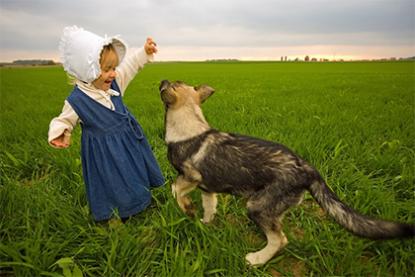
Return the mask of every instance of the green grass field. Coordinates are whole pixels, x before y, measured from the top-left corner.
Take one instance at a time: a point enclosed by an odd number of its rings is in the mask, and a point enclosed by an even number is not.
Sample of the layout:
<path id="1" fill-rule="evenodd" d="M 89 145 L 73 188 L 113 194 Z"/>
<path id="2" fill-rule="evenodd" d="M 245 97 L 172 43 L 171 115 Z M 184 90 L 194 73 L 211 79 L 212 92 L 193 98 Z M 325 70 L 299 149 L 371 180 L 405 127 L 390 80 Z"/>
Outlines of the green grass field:
<path id="1" fill-rule="evenodd" d="M 51 119 L 60 113 L 64 101 L 71 89 L 62 68 L 0 68 L 1 113 L 0 156 L 1 161 L 0 212 L 0 276 L 146 276 L 415 276 L 415 240 L 370 241 L 353 236 L 331 220 L 307 194 L 303 204 L 286 214 L 284 229 L 290 243 L 264 267 L 251 268 L 245 264 L 244 255 L 265 246 L 265 236 L 247 218 L 243 200 L 226 194 L 219 197 L 218 214 L 212 224 L 205 226 L 197 219 L 189 219 L 180 211 L 170 192 L 170 185 L 177 174 L 167 161 L 163 135 L 164 110 L 158 94 L 158 85 L 161 79 L 181 80 L 194 85 L 205 83 L 215 88 L 216 92 L 204 105 L 204 112 L 211 126 L 225 131 L 247 134 L 283 143 L 316 166 L 333 190 L 348 204 L 364 214 L 411 223 L 415 223 L 415 62 L 380 63 L 314 63 L 231 62 L 225 63 L 157 63 L 148 65 L 131 83 L 124 99 L 143 127 L 167 180 L 167 186 L 153 190 L 153 202 L 150 208 L 123 225 L 96 224 L 89 213 L 82 176 L 80 158 L 80 126 L 74 133 L 71 148 L 63 150 L 52 149 L 47 143 L 48 126 Z M 202 216 L 200 194 L 196 192 L 191 194 L 199 208 L 198 217 Z"/>

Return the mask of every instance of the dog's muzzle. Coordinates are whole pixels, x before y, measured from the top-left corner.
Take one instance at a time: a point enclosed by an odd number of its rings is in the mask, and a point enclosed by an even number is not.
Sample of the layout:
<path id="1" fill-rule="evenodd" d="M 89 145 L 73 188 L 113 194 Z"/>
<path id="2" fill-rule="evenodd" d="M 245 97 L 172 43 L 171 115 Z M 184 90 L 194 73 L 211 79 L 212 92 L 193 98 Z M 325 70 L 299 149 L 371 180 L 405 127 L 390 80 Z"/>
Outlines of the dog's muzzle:
<path id="1" fill-rule="evenodd" d="M 171 83 L 167 80 L 162 80 L 159 87 L 159 91 L 162 92 L 167 89 L 170 84 Z"/>

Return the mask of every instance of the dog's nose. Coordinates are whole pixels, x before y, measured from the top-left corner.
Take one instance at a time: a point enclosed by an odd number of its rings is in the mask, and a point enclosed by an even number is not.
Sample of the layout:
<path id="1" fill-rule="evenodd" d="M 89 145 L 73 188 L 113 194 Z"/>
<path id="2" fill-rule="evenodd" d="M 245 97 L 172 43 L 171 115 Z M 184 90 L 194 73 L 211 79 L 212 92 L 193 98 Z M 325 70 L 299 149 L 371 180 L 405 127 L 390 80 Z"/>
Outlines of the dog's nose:
<path id="1" fill-rule="evenodd" d="M 159 87 L 159 91 L 161 92 L 165 90 L 170 84 L 171 83 L 167 80 L 162 80 Z"/>

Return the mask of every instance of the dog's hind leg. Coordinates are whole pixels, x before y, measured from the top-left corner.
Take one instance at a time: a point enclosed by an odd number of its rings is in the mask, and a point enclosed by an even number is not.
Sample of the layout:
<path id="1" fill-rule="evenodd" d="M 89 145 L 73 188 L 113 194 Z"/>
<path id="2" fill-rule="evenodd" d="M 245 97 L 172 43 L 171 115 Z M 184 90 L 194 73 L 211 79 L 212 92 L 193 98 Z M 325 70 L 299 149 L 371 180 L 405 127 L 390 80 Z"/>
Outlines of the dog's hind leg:
<path id="1" fill-rule="evenodd" d="M 249 218 L 255 222 L 264 232 L 267 238 L 267 245 L 259 251 L 246 254 L 246 259 L 249 264 L 254 266 L 264 264 L 268 261 L 281 249 L 289 242 L 282 230 L 282 226 L 281 222 L 284 212 L 290 207 L 296 205 L 301 197 L 301 195 L 290 196 L 284 196 L 284 201 L 279 201 L 277 196 L 264 193 L 262 196 L 248 201 L 247 205 Z"/>
<path id="2" fill-rule="evenodd" d="M 272 217 L 272 221 L 265 219 L 269 215 L 263 214 L 264 215 L 256 214 L 257 212 L 251 210 L 249 213 L 250 217 L 264 232 L 267 238 L 267 245 L 262 249 L 256 252 L 251 252 L 246 255 L 246 260 L 249 264 L 253 266 L 265 264 L 267 262 L 282 248 L 288 243 L 288 241 L 285 235 L 282 231 L 282 227 L 281 225 L 280 218 L 276 217 Z M 255 219 L 252 218 L 255 216 Z"/>
<path id="3" fill-rule="evenodd" d="M 216 193 L 214 193 L 202 192 L 202 203 L 204 211 L 202 222 L 206 224 L 213 220 L 214 216 L 216 212 L 217 201 L 217 197 Z"/>
<path id="4" fill-rule="evenodd" d="M 172 193 L 173 195 L 176 199 L 178 204 L 182 211 L 186 213 L 189 216 L 193 217 L 195 213 L 195 209 L 192 203 L 190 198 L 186 195 L 196 188 L 198 183 L 194 181 L 192 181 L 186 180 L 184 176 L 180 175 L 172 185 Z"/>
<path id="5" fill-rule="evenodd" d="M 246 260 L 250 265 L 255 266 L 264 264 L 270 260 L 276 253 L 288 243 L 288 241 L 284 233 L 279 229 L 275 230 L 267 229 L 269 230 L 264 230 L 267 238 L 267 243 L 266 247 L 260 250 L 260 251 L 248 253 L 246 256 Z"/>

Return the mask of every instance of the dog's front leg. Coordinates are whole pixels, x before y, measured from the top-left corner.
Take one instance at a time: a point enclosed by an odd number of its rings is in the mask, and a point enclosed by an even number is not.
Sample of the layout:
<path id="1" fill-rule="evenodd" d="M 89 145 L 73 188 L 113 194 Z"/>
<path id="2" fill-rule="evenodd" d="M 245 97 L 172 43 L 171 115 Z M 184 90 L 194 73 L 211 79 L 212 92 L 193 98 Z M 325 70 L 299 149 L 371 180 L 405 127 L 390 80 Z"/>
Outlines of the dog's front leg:
<path id="1" fill-rule="evenodd" d="M 188 215 L 189 216 L 193 217 L 195 213 L 195 209 L 192 203 L 190 198 L 186 195 L 189 193 L 197 187 L 197 182 L 193 181 L 186 180 L 186 179 L 183 175 L 179 175 L 177 179 L 172 185 L 172 193 L 173 195 L 176 199 L 178 204 L 182 211 Z"/>
<path id="2" fill-rule="evenodd" d="M 216 193 L 214 193 L 202 192 L 202 203 L 204 211 L 202 222 L 206 224 L 213 220 L 214 216 L 216 212 L 217 201 L 217 197 Z"/>

